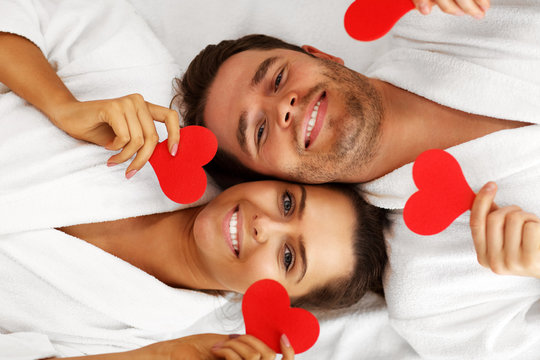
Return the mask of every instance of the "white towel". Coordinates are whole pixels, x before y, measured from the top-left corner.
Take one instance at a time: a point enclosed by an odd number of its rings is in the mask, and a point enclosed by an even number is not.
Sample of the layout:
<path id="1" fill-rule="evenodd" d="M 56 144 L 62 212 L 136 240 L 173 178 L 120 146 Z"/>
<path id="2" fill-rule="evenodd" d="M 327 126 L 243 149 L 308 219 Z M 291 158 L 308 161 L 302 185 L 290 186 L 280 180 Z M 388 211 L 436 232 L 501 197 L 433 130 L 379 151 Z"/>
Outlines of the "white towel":
<path id="1" fill-rule="evenodd" d="M 458 17 L 445 14 L 436 8 L 431 16 L 423 16 L 416 12 L 409 13 L 394 27 L 391 42 L 391 50 L 374 62 L 367 71 L 367 75 L 377 78 L 446 106 L 467 112 L 510 120 L 537 122 L 540 111 L 540 38 L 540 7 L 537 0 L 493 0 L 484 20 L 477 20 L 468 16 Z"/>
<path id="2" fill-rule="evenodd" d="M 92 245 L 53 229 L 47 229 L 0 236 L 0 266 L 2 270 L 0 277 L 0 323 L 5 332 L 26 334 L 25 338 L 38 339 L 46 335 L 59 355 L 67 356 L 113 352 L 141 347 L 157 341 L 179 337 L 191 334 L 187 329 L 226 304 L 226 299 L 193 291 L 171 288 L 139 269 Z M 35 344 L 33 357 L 39 356 L 35 352 L 40 348 Z M 222 315 L 222 309 L 213 314 L 218 317 Z M 0 335 L 0 342 L 13 339 L 7 339 Z M 7 348 L 0 349 L 0 357 L 5 354 L 2 350 Z M 222 326 L 213 331 L 224 330 Z"/>
<path id="3" fill-rule="evenodd" d="M 128 182 L 123 175 L 127 164 L 108 169 L 105 162 L 113 153 L 100 147 L 73 139 L 54 127 L 45 116 L 1 85 L 0 99 L 0 239 L 2 279 L 0 286 L 0 359 L 29 359 L 119 351 L 139 347 L 155 341 L 191 334 L 185 331 L 200 319 L 213 318 L 212 311 L 221 306 L 222 300 L 195 292 L 172 289 L 138 269 L 96 248 L 51 228 L 73 224 L 102 221 L 173 210 L 181 207 L 165 197 L 149 164 Z M 179 68 L 145 23 L 125 1 L 1 1 L 0 31 L 12 32 L 28 38 L 40 48 L 68 87 L 79 100 L 111 98 L 137 92 L 153 103 L 168 107 L 172 94 L 172 80 Z M 213 328 L 205 327 L 206 331 L 228 332 L 218 325 L 228 322 L 215 321 Z M 212 197 L 218 191 L 210 186 L 202 202 Z M 166 136 L 163 125 L 157 127 L 163 140 Z"/>
<path id="4" fill-rule="evenodd" d="M 180 207 L 163 194 L 149 163 L 131 179 L 127 181 L 123 174 L 129 162 L 110 168 L 106 167 L 107 159 L 114 154 L 100 147 L 73 139 L 52 125 L 44 115 L 11 92 L 0 95 L 0 217 L 0 234 L 36 229 L 64 226 L 77 223 L 102 221 L 173 210 Z M 32 2 L 21 1 L 10 7 L 13 1 L 3 0 L 1 8 L 13 10 L 13 16 L 1 16 L 0 31 L 17 32 L 37 43 L 68 87 L 79 100 L 111 98 L 139 92 L 149 101 L 167 107 L 173 94 L 172 81 L 179 68 L 146 24 L 125 1 L 108 2 L 66 1 L 47 2 L 56 5 L 45 11 L 39 5 L 31 7 Z M 207 201 L 218 192 L 210 185 L 206 194 L 198 203 Z M 167 137 L 162 124 L 156 123 L 162 140 Z M 20 19 L 34 26 L 18 26 Z"/>
<path id="5" fill-rule="evenodd" d="M 532 278 L 496 275 L 478 264 L 469 226 L 469 211 L 462 215 L 447 229 L 435 236 L 422 236 L 412 233 L 404 224 L 401 211 L 407 199 L 417 190 L 412 179 L 412 164 L 408 164 L 367 185 L 366 189 L 371 193 L 370 199 L 375 205 L 395 209 L 392 234 L 388 237 L 389 251 L 389 264 L 385 286 L 388 309 L 393 326 L 413 347 L 422 357 L 441 359 L 538 359 L 540 348 L 540 280 Z M 516 129 L 500 131 L 458 146 L 447 149 L 459 162 L 473 191 L 477 191 L 488 181 L 496 181 L 499 189 L 495 200 L 499 206 L 515 204 L 532 213 L 540 214 L 540 142 L 540 125 L 534 125 Z"/>

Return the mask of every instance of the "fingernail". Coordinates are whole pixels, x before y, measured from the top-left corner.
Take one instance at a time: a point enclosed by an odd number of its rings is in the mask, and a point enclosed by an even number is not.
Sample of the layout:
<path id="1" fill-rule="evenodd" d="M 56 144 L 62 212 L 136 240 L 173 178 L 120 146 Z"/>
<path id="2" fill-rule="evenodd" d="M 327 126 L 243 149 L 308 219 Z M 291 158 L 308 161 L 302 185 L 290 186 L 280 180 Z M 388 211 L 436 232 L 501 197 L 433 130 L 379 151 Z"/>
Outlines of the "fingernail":
<path id="1" fill-rule="evenodd" d="M 494 191 L 496 187 L 495 183 L 493 182 L 488 182 L 485 186 L 485 190 L 489 192 Z"/>
<path id="2" fill-rule="evenodd" d="M 217 343 L 214 345 L 212 347 L 213 350 L 217 350 L 221 348 L 222 348 L 222 347 L 224 343 L 225 342 L 220 342 L 218 343 Z"/>
<path id="3" fill-rule="evenodd" d="M 137 170 L 133 170 L 129 171 L 126 175 L 126 178 L 129 179 L 133 177 L 137 172 Z"/>
<path id="4" fill-rule="evenodd" d="M 240 334 L 230 334 L 229 337 L 229 339 L 235 339 L 241 336 Z"/>
<path id="5" fill-rule="evenodd" d="M 108 161 L 107 164 L 108 167 L 112 167 L 118 165 L 117 163 L 110 161 Z"/>
<path id="6" fill-rule="evenodd" d="M 460 16 L 466 15 L 465 14 L 462 10 L 458 10 L 455 12 L 455 15 Z"/>
<path id="7" fill-rule="evenodd" d="M 428 5 L 426 4 L 421 4 L 420 7 L 420 12 L 425 15 L 428 15 L 430 13 L 430 9 Z"/>
<path id="8" fill-rule="evenodd" d="M 171 154 L 173 157 L 176 156 L 178 148 L 178 144 L 174 144 L 171 149 Z"/>
<path id="9" fill-rule="evenodd" d="M 288 338 L 285 334 L 282 334 L 281 339 L 282 343 L 287 347 L 290 347 L 291 346 Z"/>
<path id="10" fill-rule="evenodd" d="M 474 14 L 473 17 L 477 19 L 481 19 L 485 16 L 484 15 L 483 13 L 476 13 L 478 14 Z"/>
<path id="11" fill-rule="evenodd" d="M 489 6 L 480 5 L 480 7 L 483 11 L 484 13 L 488 11 L 487 10 L 489 9 Z"/>

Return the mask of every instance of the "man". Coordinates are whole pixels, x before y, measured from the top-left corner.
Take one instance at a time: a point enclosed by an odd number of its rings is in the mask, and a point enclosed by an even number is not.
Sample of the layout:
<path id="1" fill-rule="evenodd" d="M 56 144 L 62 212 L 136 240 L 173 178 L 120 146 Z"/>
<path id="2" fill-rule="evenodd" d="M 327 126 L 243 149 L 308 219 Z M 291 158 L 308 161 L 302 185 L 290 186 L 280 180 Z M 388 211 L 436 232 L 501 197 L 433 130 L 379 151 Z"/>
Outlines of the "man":
<path id="1" fill-rule="evenodd" d="M 539 252 L 539 238 L 536 234 L 531 242 L 521 242 L 539 223 L 531 214 L 540 214 L 540 148 L 537 144 L 540 133 L 537 125 L 540 112 L 540 18 L 538 5 L 530 1 L 495 1 L 487 18 L 476 23 L 469 19 L 448 19 L 437 13 L 423 20 L 412 13 L 395 28 L 395 49 L 382 57 L 363 75 L 343 67 L 340 59 L 309 46 L 298 48 L 263 37 L 249 37 L 208 48 L 195 59 L 180 85 L 184 96 L 184 117 L 187 122 L 205 125 L 215 133 L 220 144 L 218 172 L 233 172 L 245 177 L 270 176 L 315 183 L 330 181 L 363 182 L 375 179 L 364 187 L 375 205 L 395 210 L 393 233 L 388 236 L 390 263 L 385 289 L 392 324 L 420 355 L 429 358 L 515 359 L 537 359 L 540 348 L 539 300 L 540 282 L 534 278 L 495 275 L 478 264 L 486 265 L 498 273 L 518 273 L 528 255 Z M 487 194 L 490 201 L 474 204 L 484 216 L 461 215 L 446 231 L 431 237 L 417 236 L 406 228 L 400 212 L 409 196 L 417 190 L 411 175 L 412 161 L 422 152 L 431 148 L 448 149 L 458 160 L 472 189 Z M 499 205 L 519 204 L 525 211 L 508 205 L 496 211 L 494 188 L 482 187 L 489 179 L 498 183 L 497 201 Z M 204 67 L 207 75 L 205 82 L 191 74 Z M 537 255 L 530 268 L 539 268 Z M 188 90 L 192 84 L 201 85 L 194 91 Z M 532 244 L 530 253 L 522 251 Z"/>
<path id="2" fill-rule="evenodd" d="M 536 120 L 530 116 L 518 116 L 510 106 L 504 111 L 489 107 L 491 103 L 508 101 L 508 97 L 500 89 L 498 97 L 484 98 L 478 107 L 487 109 L 469 109 L 466 103 L 481 88 L 457 89 L 462 93 L 443 99 L 446 74 L 436 74 L 440 89 L 432 84 L 416 91 L 404 90 L 410 80 L 404 75 L 395 81 L 382 81 L 382 77 L 392 77 L 383 58 L 378 66 L 377 62 L 372 68 L 377 77 L 366 77 L 342 66 L 342 60 L 308 45 L 300 48 L 271 39 L 255 36 L 207 47 L 192 63 L 180 85 L 184 95 L 185 121 L 203 124 L 216 133 L 221 150 L 229 156 L 229 162 L 238 163 L 258 173 L 297 181 L 317 183 L 332 181 L 363 182 L 377 178 L 413 160 L 423 151 L 430 148 L 447 148 L 485 135 L 498 130 L 517 127 Z M 533 112 L 540 108 L 533 100 L 540 92 L 537 85 L 529 96 Z M 490 75 L 479 74 L 485 77 L 507 75 L 496 68 Z M 469 23 L 464 24 L 467 30 L 482 28 L 480 24 L 473 26 Z M 409 31 L 410 23 L 403 23 L 398 30 Z M 539 49 L 535 46 L 530 46 L 532 60 Z M 210 70 L 202 77 L 198 71 L 199 66 Z M 540 81 L 537 69 L 536 74 L 528 73 L 531 79 Z M 435 21 L 425 24 L 425 33 Z M 411 65 L 406 63 L 412 73 L 418 73 Z M 498 81 L 492 79 L 485 88 Z M 534 29 L 524 30 L 534 35 Z M 462 45 L 465 49 L 472 40 Z M 310 123 L 313 114 L 315 121 Z"/>

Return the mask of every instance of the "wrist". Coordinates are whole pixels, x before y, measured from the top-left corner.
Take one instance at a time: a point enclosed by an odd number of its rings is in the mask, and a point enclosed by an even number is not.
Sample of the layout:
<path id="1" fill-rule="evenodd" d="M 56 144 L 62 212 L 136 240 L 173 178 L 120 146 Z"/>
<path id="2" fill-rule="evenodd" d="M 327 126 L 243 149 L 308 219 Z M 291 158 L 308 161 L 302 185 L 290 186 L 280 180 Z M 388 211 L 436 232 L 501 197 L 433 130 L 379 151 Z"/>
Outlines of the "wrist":
<path id="1" fill-rule="evenodd" d="M 51 98 L 46 107 L 40 109 L 49 119 L 55 126 L 62 128 L 62 121 L 65 117 L 66 109 L 70 108 L 69 107 L 79 103 L 77 99 L 70 94 L 64 94 L 55 98 Z"/>

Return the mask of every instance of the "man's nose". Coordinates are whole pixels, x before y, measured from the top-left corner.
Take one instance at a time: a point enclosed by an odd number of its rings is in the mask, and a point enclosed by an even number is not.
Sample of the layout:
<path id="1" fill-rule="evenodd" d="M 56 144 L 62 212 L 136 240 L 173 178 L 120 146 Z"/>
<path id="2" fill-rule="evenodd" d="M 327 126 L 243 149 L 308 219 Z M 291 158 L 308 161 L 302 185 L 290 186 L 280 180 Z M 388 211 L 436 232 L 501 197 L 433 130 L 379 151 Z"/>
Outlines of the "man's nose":
<path id="1" fill-rule="evenodd" d="M 288 127 L 292 122 L 294 112 L 297 101 L 297 97 L 296 93 L 292 92 L 287 92 L 279 101 L 277 115 L 278 125 L 284 128 Z"/>

